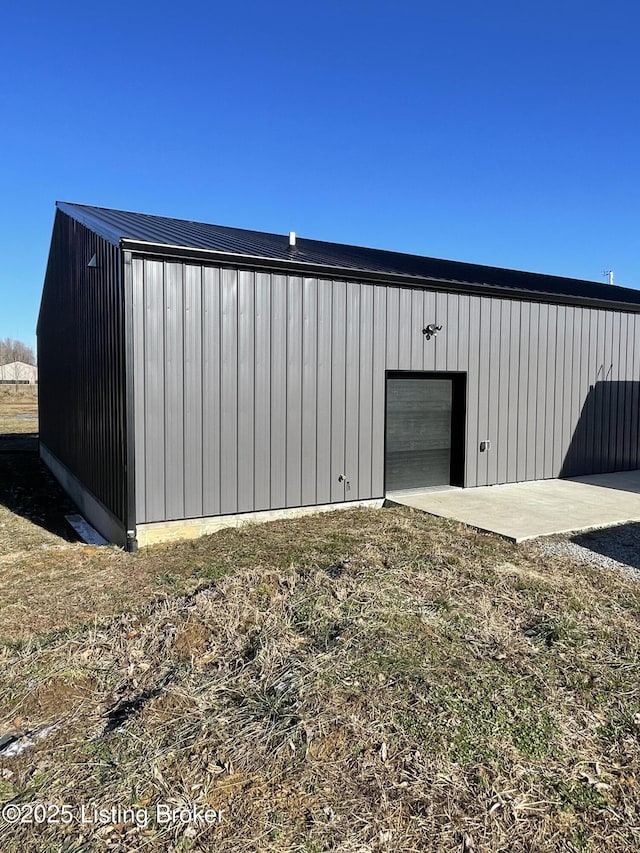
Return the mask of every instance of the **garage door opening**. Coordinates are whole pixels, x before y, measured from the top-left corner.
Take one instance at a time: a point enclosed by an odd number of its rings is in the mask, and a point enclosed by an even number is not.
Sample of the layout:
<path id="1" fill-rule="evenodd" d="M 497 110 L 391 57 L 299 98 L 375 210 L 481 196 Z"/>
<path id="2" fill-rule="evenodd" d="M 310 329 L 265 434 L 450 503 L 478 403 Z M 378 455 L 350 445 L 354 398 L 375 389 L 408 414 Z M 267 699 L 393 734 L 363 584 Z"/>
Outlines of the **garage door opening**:
<path id="1" fill-rule="evenodd" d="M 405 373 L 389 372 L 387 376 L 386 403 L 385 493 L 447 486 L 462 486 L 464 478 L 464 451 L 466 374 L 452 373 Z"/>

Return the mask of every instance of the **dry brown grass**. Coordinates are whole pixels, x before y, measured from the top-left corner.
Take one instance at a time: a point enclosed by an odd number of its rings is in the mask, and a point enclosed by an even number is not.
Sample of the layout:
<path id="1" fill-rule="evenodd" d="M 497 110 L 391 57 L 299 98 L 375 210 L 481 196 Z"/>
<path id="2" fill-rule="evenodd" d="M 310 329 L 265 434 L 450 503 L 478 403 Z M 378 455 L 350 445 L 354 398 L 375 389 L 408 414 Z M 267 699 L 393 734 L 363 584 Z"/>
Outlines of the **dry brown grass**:
<path id="1" fill-rule="evenodd" d="M 517 547 L 453 523 L 398 508 L 378 511 L 354 511 L 223 532 L 202 540 L 134 555 L 70 548 L 68 579 L 56 574 L 54 584 L 64 596 L 83 598 L 91 573 L 107 572 L 97 585 L 107 587 L 128 574 L 132 603 L 127 612 L 108 617 L 109 599 L 86 606 L 100 615 L 90 624 L 52 635 L 37 635 L 3 648 L 0 693 L 4 730 L 34 730 L 54 722 L 58 728 L 19 756 L 0 764 L 1 801 L 153 807 L 157 802 L 209 804 L 223 810 L 222 826 L 185 833 L 186 826 L 0 826 L 2 853 L 25 851 L 308 851 L 637 851 L 640 840 L 640 700 L 638 682 L 640 599 L 637 584 L 618 574 L 543 555 L 535 546 Z M 147 598 L 136 589 L 162 574 L 164 597 L 149 585 Z M 26 562 L 17 581 L 19 596 L 29 570 Z M 11 597 L 11 577 L 5 577 L 2 598 Z M 49 583 L 42 563 L 37 586 Z"/>
<path id="2" fill-rule="evenodd" d="M 34 433 L 38 431 L 37 387 L 33 386 L 10 386 L 2 385 L 0 389 L 0 434 L 13 433 Z"/>
<path id="3" fill-rule="evenodd" d="M 50 535 L 43 529 L 32 523 L 36 518 L 28 519 L 30 506 L 41 487 L 42 477 L 39 464 L 35 454 L 37 447 L 35 436 L 38 429 L 36 388 L 15 386 L 0 386 L 0 556 L 33 548 L 55 544 L 57 538 Z"/>
<path id="4" fill-rule="evenodd" d="M 35 634 L 56 632 L 106 616 L 136 608 L 167 595 L 194 589 L 203 578 L 192 565 L 180 558 L 164 560 L 161 554 L 148 551 L 137 560 L 117 548 L 100 548 L 56 540 L 52 546 L 0 556 L 0 640 L 7 642 L 23 641 Z"/>

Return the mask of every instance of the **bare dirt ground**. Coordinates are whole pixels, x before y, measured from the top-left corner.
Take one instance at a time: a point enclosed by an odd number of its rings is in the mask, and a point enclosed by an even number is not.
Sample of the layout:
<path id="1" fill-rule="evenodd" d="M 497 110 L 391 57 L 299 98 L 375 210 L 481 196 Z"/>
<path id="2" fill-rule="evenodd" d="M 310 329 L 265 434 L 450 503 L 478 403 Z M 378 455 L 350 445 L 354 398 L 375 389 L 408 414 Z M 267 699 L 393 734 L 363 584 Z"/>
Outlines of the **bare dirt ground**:
<path id="1" fill-rule="evenodd" d="M 2 510 L 24 548 L 9 534 L 0 544 L 0 734 L 14 751 L 0 758 L 0 806 L 42 805 L 50 811 L 69 803 L 74 819 L 70 824 L 0 823 L 1 853 L 100 851 L 273 851 L 278 853 L 446 851 L 636 851 L 640 844 L 640 593 L 638 583 L 623 573 L 547 553 L 534 545 L 516 546 L 456 524 L 401 508 L 337 513 L 243 529 L 130 555 L 113 548 L 86 548 L 56 533 L 59 493 L 42 484 L 39 510 Z M 210 825 L 157 819 L 157 804 L 219 809 L 222 822 Z M 113 822 L 78 821 L 81 806 L 138 810 Z M 39 479 L 22 456 L 11 475 L 32 489 Z"/>

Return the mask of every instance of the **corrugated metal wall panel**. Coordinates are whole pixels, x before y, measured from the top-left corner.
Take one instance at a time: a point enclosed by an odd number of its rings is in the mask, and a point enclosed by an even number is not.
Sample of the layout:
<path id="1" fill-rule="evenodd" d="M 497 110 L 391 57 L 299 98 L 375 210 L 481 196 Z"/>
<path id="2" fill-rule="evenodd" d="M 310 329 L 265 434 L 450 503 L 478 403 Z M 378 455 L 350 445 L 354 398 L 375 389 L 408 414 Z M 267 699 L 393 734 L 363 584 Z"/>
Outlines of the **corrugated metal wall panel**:
<path id="1" fill-rule="evenodd" d="M 518 437 L 519 391 L 518 380 L 520 369 L 520 325 L 521 303 L 514 301 L 509 301 L 509 329 L 508 360 L 508 374 L 505 380 L 506 393 L 508 393 L 506 438 L 507 448 L 507 462 L 505 474 L 505 481 L 509 481 L 509 474 L 517 471 L 519 442 Z"/>
<path id="2" fill-rule="evenodd" d="M 221 377 L 220 457 L 221 513 L 234 513 L 238 511 L 238 327 L 238 274 L 237 270 L 223 269 L 221 273 Z"/>
<path id="3" fill-rule="evenodd" d="M 602 412 L 600 454 L 602 470 L 610 470 L 612 460 L 615 467 L 615 449 L 612 445 L 612 440 L 617 430 L 617 388 L 616 384 L 617 370 L 614 364 L 614 335 L 616 331 L 614 327 L 614 316 L 609 312 L 605 312 L 605 353 L 604 360 L 605 382 Z"/>
<path id="4" fill-rule="evenodd" d="M 330 449 L 331 461 L 330 496 L 331 502 L 344 501 L 345 481 L 340 479 L 345 477 L 346 387 L 346 341 L 347 287 L 344 281 L 333 282 L 332 319 L 332 390 L 331 397 L 326 402 L 332 413 L 331 430 L 331 445 Z"/>
<path id="5" fill-rule="evenodd" d="M 595 347 L 595 329 L 597 321 L 597 315 L 596 311 L 588 312 L 578 308 L 580 333 L 579 337 L 580 379 L 578 390 L 576 417 L 574 423 L 578 423 L 582 419 L 583 426 L 577 438 L 577 444 L 573 468 L 577 467 L 578 459 L 584 459 L 587 467 L 592 468 L 593 464 L 590 442 L 590 436 L 592 431 L 590 427 L 590 415 L 585 405 L 590 381 L 590 377 L 595 377 L 595 355 L 591 355 L 592 339 Z"/>
<path id="6" fill-rule="evenodd" d="M 331 448 L 332 434 L 331 430 L 332 416 L 330 401 L 332 393 L 332 288 L 330 281 L 320 280 L 318 284 L 318 333 L 317 356 L 317 433 L 316 502 L 322 505 L 331 501 Z"/>
<path id="7" fill-rule="evenodd" d="M 563 449 L 570 446 L 572 433 L 571 426 L 574 421 L 573 413 L 576 407 L 577 391 L 576 387 L 578 383 L 574 380 L 579 379 L 579 364 L 574 359 L 574 318 L 575 310 L 573 306 L 565 306 L 563 309 L 565 317 L 564 346 L 564 372 L 565 378 L 561 398 L 561 412 L 562 426 L 558 443 L 559 469 L 561 469 Z"/>
<path id="8" fill-rule="evenodd" d="M 615 466 L 617 450 L 616 444 L 618 429 L 619 352 L 620 338 L 620 329 L 619 316 L 607 313 L 607 336 L 608 340 L 607 353 L 607 360 L 610 360 L 610 368 L 608 372 L 609 377 L 607 381 L 605 400 L 605 408 L 608 404 L 610 415 L 610 428 L 605 436 L 607 440 L 606 450 L 603 460 L 607 470 Z"/>
<path id="9" fill-rule="evenodd" d="M 254 434 L 255 424 L 255 272 L 239 271 L 238 276 L 238 342 L 237 346 L 238 372 L 237 398 L 238 412 L 237 428 L 238 486 L 238 511 L 252 511 L 255 505 L 255 468 L 254 464 L 255 446 Z"/>
<path id="10" fill-rule="evenodd" d="M 528 418 L 529 349 L 530 325 L 530 302 L 520 302 L 520 309 L 519 369 L 517 387 L 518 430 L 517 459 L 515 474 L 517 481 L 527 480 L 527 447 L 528 433 L 526 429 Z"/>
<path id="11" fill-rule="evenodd" d="M 620 387 L 616 389 L 617 403 L 617 421 L 616 440 L 614 444 L 615 452 L 613 459 L 613 467 L 618 468 L 625 464 L 625 440 L 626 436 L 625 411 L 626 395 Z M 616 381 L 622 380 L 626 374 L 627 360 L 627 316 L 616 316 L 619 330 L 617 357 L 614 351 L 614 357 L 616 361 Z"/>
<path id="12" fill-rule="evenodd" d="M 465 475 L 465 484 L 471 487 L 478 485 L 478 455 L 475 451 L 479 444 L 479 419 L 478 415 L 479 399 L 479 381 L 480 323 L 481 297 L 472 296 L 468 298 L 469 310 L 467 363 L 459 365 L 460 369 L 468 371 L 467 396 L 467 422 L 466 426 L 467 438 L 467 446 L 475 448 L 473 455 L 466 454 Z"/>
<path id="13" fill-rule="evenodd" d="M 525 427 L 527 440 L 526 447 L 526 466 L 524 479 L 531 480 L 536 479 L 536 458 L 538 421 L 538 388 L 539 366 L 538 360 L 539 348 L 539 304 L 529 304 L 529 325 L 528 356 L 526 356 L 526 367 L 528 372 L 527 393 L 527 413 Z"/>
<path id="14" fill-rule="evenodd" d="M 408 341 L 410 348 L 410 368 L 413 370 L 424 370 L 424 347 L 418 336 L 409 336 Z M 415 290 L 409 291 L 411 299 L 411 324 L 412 328 L 422 324 L 424 311 L 424 295 L 422 291 Z"/>
<path id="15" fill-rule="evenodd" d="M 302 327 L 302 391 L 301 400 L 302 404 L 301 447 L 302 459 L 301 482 L 301 503 L 305 505 L 316 503 L 317 481 L 317 446 L 318 442 L 317 427 L 318 421 L 317 398 L 318 372 L 318 335 L 319 331 L 318 310 L 318 284 L 316 279 L 304 278 L 303 285 Z"/>
<path id="16" fill-rule="evenodd" d="M 256 273 L 255 294 L 255 430 L 254 440 L 255 500 L 256 507 L 265 508 L 270 507 L 271 477 L 271 350 L 272 343 L 271 320 L 271 298 L 270 275 L 263 273 Z"/>
<path id="17" fill-rule="evenodd" d="M 611 419 L 610 402 L 610 388 L 605 384 L 601 397 L 597 398 L 594 413 L 594 432 L 593 436 L 594 444 L 593 453 L 596 460 L 596 472 L 601 473 L 606 467 L 607 441 L 604 429 L 606 416 L 609 424 Z M 597 374 L 597 380 L 606 383 L 610 375 L 610 369 L 611 365 L 608 357 L 610 348 L 610 338 L 608 326 L 608 312 L 601 311 L 599 315 Z"/>
<path id="18" fill-rule="evenodd" d="M 126 527 L 126 473 L 125 469 L 126 411 L 124 297 L 120 250 L 58 210 L 55 219 L 38 323 L 38 342 L 40 437 L 42 443 L 119 522 Z M 87 266 L 95 254 L 96 266 Z"/>
<path id="19" fill-rule="evenodd" d="M 185 268 L 184 289 L 184 461 L 184 512 L 186 517 L 195 517 L 203 514 L 203 393 L 203 360 L 202 333 L 204 317 L 202 307 L 202 271 L 200 267 L 189 266 Z"/>
<path id="20" fill-rule="evenodd" d="M 440 371 L 451 370 L 450 363 L 448 359 L 448 344 L 447 335 L 442 335 L 438 333 L 434 341 L 435 345 L 433 348 L 434 352 L 435 370 Z M 435 296 L 435 323 L 445 329 L 449 329 L 448 314 L 448 308 L 451 298 L 451 294 L 438 292 Z M 425 354 L 430 351 L 426 350 L 423 343 L 422 348 Z M 418 336 L 414 336 L 416 340 L 419 340 Z"/>
<path id="21" fill-rule="evenodd" d="M 286 507 L 286 454 L 287 436 L 286 432 L 287 348 L 287 307 L 286 276 L 273 275 L 271 286 L 271 448 L 271 481 L 270 506 Z"/>
<path id="22" fill-rule="evenodd" d="M 358 499 L 367 499 L 372 493 L 372 444 L 373 440 L 372 427 L 374 406 L 373 402 L 374 388 L 374 335 L 375 331 L 374 314 L 374 288 L 369 285 L 362 285 L 360 293 L 360 316 L 359 335 L 360 339 L 359 368 L 360 375 L 358 409 L 358 445 L 359 451 L 358 474 L 359 472 L 357 495 Z"/>
<path id="23" fill-rule="evenodd" d="M 491 324 L 490 300 L 481 297 L 477 322 L 479 331 L 478 346 L 478 360 L 472 374 L 476 371 L 476 380 L 478 388 L 477 407 L 477 443 L 489 439 L 489 387 L 491 366 L 490 362 Z M 475 459 L 476 474 L 475 484 L 482 484 L 488 482 L 487 476 L 488 470 L 488 452 L 478 453 Z"/>
<path id="24" fill-rule="evenodd" d="M 451 323 L 447 322 L 446 327 L 448 331 L 444 338 L 445 356 L 445 364 L 450 365 L 449 369 L 458 370 L 460 336 L 464 334 L 464 319 L 461 317 L 459 299 L 457 294 L 450 294 L 448 297 L 448 311 L 452 319 Z"/>
<path id="25" fill-rule="evenodd" d="M 632 385 L 631 420 L 630 440 L 631 444 L 631 453 L 630 468 L 635 469 L 640 466 L 640 384 L 636 381 Z M 640 344 L 637 339 L 640 333 L 640 319 L 635 315 L 630 315 L 629 318 L 632 324 L 633 329 L 632 333 L 634 344 L 633 372 L 634 374 L 640 361 Z M 628 369 L 627 376 L 633 375 L 631 370 Z"/>
<path id="26" fill-rule="evenodd" d="M 611 314 L 611 369 L 610 380 L 612 384 L 610 390 L 610 397 L 611 413 L 614 424 L 614 428 L 610 437 L 607 455 L 607 469 L 617 468 L 619 451 L 623 444 L 623 440 L 620 434 L 622 422 L 619 416 L 620 399 L 623 393 L 619 383 L 621 376 L 620 371 L 622 367 L 621 356 L 621 344 L 622 332 L 619 314 Z"/>
<path id="27" fill-rule="evenodd" d="M 359 457 L 360 453 L 359 434 L 360 358 L 360 314 L 361 288 L 360 284 L 350 283 L 347 285 L 346 330 L 346 382 L 345 405 L 345 496 L 347 500 L 356 498 L 359 492 Z"/>
<path id="28" fill-rule="evenodd" d="M 146 418 L 141 426 L 145 433 L 145 463 L 138 472 L 146 477 L 146 509 L 147 517 L 166 517 L 165 492 L 166 459 L 165 454 L 165 422 L 164 373 L 165 369 L 164 322 L 164 279 L 162 262 L 152 261 L 145 263 L 144 289 L 145 333 L 144 376 Z"/>
<path id="29" fill-rule="evenodd" d="M 133 344 L 134 362 L 132 367 L 134 375 L 134 384 L 139 404 L 144 406 L 146 398 L 145 385 L 145 359 L 146 355 L 145 312 L 145 294 L 144 279 L 145 265 L 142 259 L 136 258 L 132 260 Z M 135 430 L 135 458 L 145 462 L 136 470 L 136 518 L 147 518 L 146 499 L 146 432 L 144 419 Z"/>
<path id="30" fill-rule="evenodd" d="M 486 482 L 496 483 L 500 482 L 498 475 L 498 462 L 506 452 L 506 443 L 500 442 L 499 419 L 501 410 L 505 407 L 506 401 L 500 387 L 501 378 L 500 373 L 501 362 L 503 354 L 501 350 L 502 344 L 501 312 L 502 302 L 498 300 L 490 300 L 488 304 L 490 313 L 489 356 L 489 374 L 487 420 L 487 436 L 491 441 L 491 451 L 483 454 L 487 464 Z"/>
<path id="31" fill-rule="evenodd" d="M 286 350 L 286 434 L 285 457 L 286 479 L 285 506 L 293 507 L 301 505 L 302 467 L 302 368 L 303 300 L 302 279 L 296 276 L 287 277 L 287 298 L 286 309 L 287 327 Z"/>
<path id="32" fill-rule="evenodd" d="M 587 382 L 595 383 L 598 379 L 602 379 L 602 360 L 603 350 L 599 327 L 599 311 L 589 312 L 589 349 L 584 355 L 588 365 Z M 597 415 L 595 406 L 586 407 L 585 414 L 586 425 L 585 430 L 585 456 L 589 466 L 595 472 L 599 471 L 598 461 L 595 456 L 596 430 Z M 583 348 L 585 343 L 583 339 Z"/>
<path id="33" fill-rule="evenodd" d="M 636 316 L 578 307 L 549 305 L 353 282 L 322 280 L 240 270 L 133 260 L 137 500 L 139 522 L 175 517 L 180 511 L 187 517 L 380 497 L 384 491 L 385 372 L 392 370 L 462 371 L 467 373 L 465 486 L 481 485 L 638 465 L 640 349 L 634 341 L 639 330 Z M 433 321 L 444 328 L 428 342 L 421 330 Z M 490 450 L 479 453 L 481 440 L 491 441 Z"/>
<path id="34" fill-rule="evenodd" d="M 403 324 L 408 324 L 412 329 L 417 321 L 413 314 L 414 302 L 412 298 L 412 291 L 409 289 L 401 289 L 399 295 L 398 332 L 398 368 L 401 370 L 411 370 L 412 335 L 403 334 Z"/>
<path id="35" fill-rule="evenodd" d="M 497 431 L 497 439 L 499 452 L 497 456 L 497 477 L 496 482 L 501 483 L 507 482 L 509 441 L 508 436 L 509 394 L 509 359 L 511 335 L 511 301 L 502 299 L 498 306 L 500 318 L 501 339 L 500 344 L 500 358 L 497 391 L 499 401 Z"/>
<path id="36" fill-rule="evenodd" d="M 400 290 L 397 288 L 385 288 L 386 304 L 386 315 L 385 319 L 386 333 L 386 368 L 390 370 L 398 369 L 399 365 L 399 342 L 400 320 Z"/>
<path id="37" fill-rule="evenodd" d="M 385 429 L 384 420 L 376 414 L 384 410 L 386 389 L 385 384 L 385 372 L 387 352 L 387 327 L 388 299 L 391 292 L 388 288 L 373 287 L 373 355 L 371 432 L 372 436 L 371 451 L 371 495 L 382 495 L 384 491 L 384 463 Z"/>
<path id="38" fill-rule="evenodd" d="M 566 344 L 566 306 L 556 306 L 556 324 L 555 333 L 556 357 L 551 376 L 553 385 L 551 389 L 553 396 L 554 415 L 552 424 L 553 446 L 551 471 L 560 471 L 562 464 L 563 418 L 565 386 L 564 388 Z"/>
<path id="39" fill-rule="evenodd" d="M 557 305 L 548 305 L 545 312 L 544 323 L 547 329 L 547 345 L 545 355 L 544 398 L 544 413 L 543 428 L 538 438 L 539 442 L 542 442 L 541 465 L 538 470 L 542 470 L 542 478 L 549 478 L 553 476 L 554 464 L 553 459 L 554 437 L 555 401 L 555 374 L 557 351 Z"/>
<path id="40" fill-rule="evenodd" d="M 220 440 L 221 404 L 221 354 L 220 269 L 204 267 L 202 271 L 202 341 L 203 363 L 202 386 L 203 448 L 202 466 L 203 482 L 203 516 L 219 515 L 221 504 L 221 466 L 220 462 L 221 444 Z M 140 398 L 136 392 L 136 423 L 138 423 Z M 268 436 L 268 424 L 265 428 Z"/>
<path id="41" fill-rule="evenodd" d="M 419 324 L 421 328 L 425 328 L 431 324 L 439 325 L 439 322 L 436 309 L 436 293 L 427 291 L 422 293 L 423 307 L 422 323 Z M 422 342 L 423 355 L 422 360 L 423 370 L 428 371 L 434 371 L 436 362 L 436 349 L 442 339 L 436 336 L 431 339 L 432 346 L 424 347 L 424 338 Z M 401 316 L 399 323 L 399 334 L 406 336 L 406 324 L 407 320 L 406 316 Z M 411 324 L 412 328 L 416 328 L 418 324 Z"/>
<path id="42" fill-rule="evenodd" d="M 184 460 L 185 456 L 184 435 L 184 394 L 183 325 L 184 314 L 183 303 L 184 284 L 181 264 L 172 263 L 166 265 L 165 284 L 164 337 L 165 345 L 164 398 L 165 438 L 165 512 L 168 519 L 184 518 Z"/>
<path id="43" fill-rule="evenodd" d="M 624 467 L 634 469 L 637 465 L 637 441 L 634 437 L 634 427 L 637 422 L 638 396 L 637 398 L 638 389 L 632 383 L 631 388 L 627 387 L 627 393 L 625 397 L 625 441 Z M 626 377 L 632 372 L 636 359 L 640 357 L 640 351 L 636 348 L 635 325 L 635 318 L 631 315 L 626 315 L 627 325 L 627 362 Z"/>
<path id="44" fill-rule="evenodd" d="M 631 394 L 625 394 L 625 412 L 624 421 L 625 425 L 624 450 L 621 468 L 635 468 L 637 459 L 637 444 L 634 440 L 634 426 L 636 422 L 638 401 L 637 396 L 637 389 L 633 389 Z M 627 330 L 626 355 L 626 364 L 625 377 L 631 372 L 637 356 L 636 351 L 635 318 L 633 315 L 625 315 Z"/>

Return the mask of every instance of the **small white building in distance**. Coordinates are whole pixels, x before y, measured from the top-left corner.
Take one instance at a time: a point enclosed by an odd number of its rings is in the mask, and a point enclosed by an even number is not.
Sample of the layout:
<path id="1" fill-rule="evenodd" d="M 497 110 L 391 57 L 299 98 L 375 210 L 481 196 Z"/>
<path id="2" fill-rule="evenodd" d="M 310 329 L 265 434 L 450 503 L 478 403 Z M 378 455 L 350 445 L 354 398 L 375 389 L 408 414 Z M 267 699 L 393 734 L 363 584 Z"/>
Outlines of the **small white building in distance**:
<path id="1" fill-rule="evenodd" d="M 38 370 L 36 366 L 19 361 L 15 361 L 4 365 L 0 365 L 0 384 L 28 384 L 33 385 L 37 383 L 38 379 Z"/>

